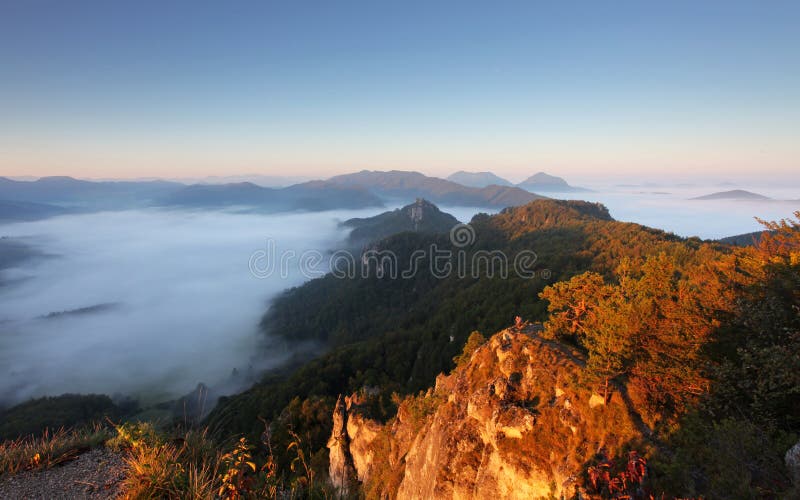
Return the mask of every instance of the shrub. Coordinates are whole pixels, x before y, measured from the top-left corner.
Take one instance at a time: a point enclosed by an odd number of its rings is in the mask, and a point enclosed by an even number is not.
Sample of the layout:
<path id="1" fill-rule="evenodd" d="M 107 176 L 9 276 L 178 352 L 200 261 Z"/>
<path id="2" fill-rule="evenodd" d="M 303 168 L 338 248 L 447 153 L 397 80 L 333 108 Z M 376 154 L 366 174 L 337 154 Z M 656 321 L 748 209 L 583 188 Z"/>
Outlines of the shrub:
<path id="1" fill-rule="evenodd" d="M 453 358 L 456 368 L 463 366 L 469 361 L 474 351 L 479 347 L 486 342 L 485 338 L 479 331 L 472 331 L 467 340 L 461 353 Z"/>

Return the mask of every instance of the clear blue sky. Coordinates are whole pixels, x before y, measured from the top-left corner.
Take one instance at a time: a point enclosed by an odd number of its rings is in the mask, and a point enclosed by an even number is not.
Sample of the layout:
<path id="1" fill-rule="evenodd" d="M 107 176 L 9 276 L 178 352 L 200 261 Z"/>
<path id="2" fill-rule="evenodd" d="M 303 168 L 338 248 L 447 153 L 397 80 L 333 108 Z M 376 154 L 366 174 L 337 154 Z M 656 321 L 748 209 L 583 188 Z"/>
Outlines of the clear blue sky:
<path id="1" fill-rule="evenodd" d="M 586 175 L 688 176 L 701 172 L 731 179 L 749 172 L 778 177 L 800 169 L 800 1 L 581 2 L 293 2 L 153 2 L 5 0 L 0 6 L 0 175 L 66 175 L 104 177 L 224 175 L 244 173 L 325 175 L 364 168 L 404 168 L 444 175 L 458 169 L 489 170 L 518 179 L 541 169 L 571 177 Z"/>

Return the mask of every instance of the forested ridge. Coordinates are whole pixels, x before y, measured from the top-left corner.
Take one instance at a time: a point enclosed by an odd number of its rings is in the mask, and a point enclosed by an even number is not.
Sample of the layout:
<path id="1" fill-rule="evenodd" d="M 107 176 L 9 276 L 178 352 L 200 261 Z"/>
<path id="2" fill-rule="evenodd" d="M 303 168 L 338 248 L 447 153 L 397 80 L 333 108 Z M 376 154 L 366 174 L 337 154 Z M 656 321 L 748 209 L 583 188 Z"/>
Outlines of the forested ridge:
<path id="1" fill-rule="evenodd" d="M 275 430 L 290 428 L 304 436 L 322 468 L 332 409 L 336 396 L 369 388 L 375 416 L 392 418 L 398 399 L 391 394 L 411 394 L 431 386 L 437 374 L 449 371 L 472 331 L 492 333 L 509 325 L 515 316 L 546 324 L 542 335 L 581 349 L 589 359 L 583 383 L 604 394 L 624 386 L 639 408 L 649 429 L 653 486 L 677 495 L 720 494 L 730 488 L 744 494 L 786 491 L 790 483 L 781 456 L 797 439 L 800 389 L 798 351 L 798 241 L 796 221 L 774 222 L 756 247 L 740 248 L 678 236 L 635 224 L 613 221 L 604 206 L 590 203 L 541 200 L 491 216 L 479 215 L 470 222 L 477 238 L 467 251 L 500 250 L 511 255 L 523 249 L 536 251 L 536 277 L 436 277 L 420 272 L 408 280 L 373 276 L 342 279 L 329 275 L 284 293 L 262 319 L 262 328 L 273 335 L 316 340 L 331 350 L 287 373 L 269 375 L 251 390 L 223 401 L 208 420 L 216 429 L 254 436 L 264 429 L 259 417 L 271 422 Z M 404 257 L 432 243 L 458 252 L 447 237 L 401 233 L 378 243 Z M 714 450 L 703 443 L 706 438 L 728 443 Z M 550 271 L 544 280 L 540 270 Z"/>
<path id="2" fill-rule="evenodd" d="M 369 250 L 393 253 L 402 267 L 422 248 L 449 252 L 453 273 L 430 273 L 433 253 L 425 253 L 414 274 L 393 276 L 389 264 L 378 261 L 366 264 L 367 273 L 344 277 L 329 274 L 281 294 L 260 320 L 264 334 L 290 343 L 300 341 L 317 346 L 315 357 L 298 356 L 243 393 L 223 399 L 199 428 L 185 419 L 157 430 L 147 423 L 118 425 L 115 441 L 132 450 L 131 491 L 159 491 L 170 497 L 186 497 L 193 473 L 208 475 L 204 488 L 247 497 L 292 495 L 325 497 L 335 493 L 328 479 L 333 417 L 339 395 L 354 395 L 360 416 L 382 429 L 376 441 L 361 452 L 400 457 L 392 429 L 419 432 L 456 411 L 453 402 L 433 389 L 444 374 L 462 389 L 490 382 L 500 368 L 490 360 L 503 351 L 503 332 L 515 332 L 519 357 L 535 346 L 542 360 L 567 357 L 575 362 L 560 377 L 561 388 L 517 371 L 497 382 L 510 390 L 521 383 L 541 394 L 532 400 L 497 401 L 498 407 L 528 414 L 539 424 L 526 438 L 524 451 L 506 441 L 502 455 L 522 469 L 533 455 L 544 474 L 554 458 L 547 446 L 572 455 L 569 469 L 560 470 L 586 498 L 791 498 L 799 494 L 784 456 L 800 439 L 800 211 L 784 221 L 762 222 L 765 230 L 751 246 L 740 247 L 676 235 L 636 224 L 614 221 L 603 205 L 574 201 L 540 200 L 490 216 L 481 213 L 472 219 L 466 244 L 450 234 L 406 231 L 370 243 Z M 102 396 L 67 396 L 34 401 L 5 412 L 3 433 L 10 437 L 52 425 L 80 426 L 81 422 L 125 418 L 126 413 Z M 348 495 L 396 495 L 403 469 L 379 460 L 368 482 L 348 486 Z M 471 263 L 476 256 L 495 251 L 512 259 L 523 252 L 536 253 L 523 274 L 512 268 L 504 275 L 484 262 L 477 273 L 457 273 L 458 259 Z M 27 457 L 48 444 L 29 445 L 19 441 L 6 446 L 7 467 L 34 467 Z M 548 438 L 547 425 L 554 426 L 552 436 L 594 436 L 591 450 L 576 437 L 574 453 Z M 570 414 L 564 391 L 581 402 Z M 616 436 L 613 445 L 603 446 L 604 436 Z M 459 461 L 458 448 L 449 447 Z"/>

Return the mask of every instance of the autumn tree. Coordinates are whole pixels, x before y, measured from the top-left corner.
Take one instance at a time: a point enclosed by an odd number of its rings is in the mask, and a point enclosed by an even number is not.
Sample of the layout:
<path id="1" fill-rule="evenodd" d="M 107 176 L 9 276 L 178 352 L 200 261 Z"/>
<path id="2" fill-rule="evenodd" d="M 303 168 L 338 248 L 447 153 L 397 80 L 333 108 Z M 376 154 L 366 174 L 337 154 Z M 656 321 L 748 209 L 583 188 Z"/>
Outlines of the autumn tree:
<path id="1" fill-rule="evenodd" d="M 549 301 L 550 318 L 545 325 L 544 336 L 552 338 L 571 338 L 587 349 L 588 355 L 587 369 L 589 373 L 602 382 L 604 397 L 608 397 L 609 384 L 614 378 L 627 372 L 632 352 L 629 335 L 624 324 L 625 316 L 616 309 L 615 305 L 621 302 L 618 296 L 621 289 L 604 283 L 603 277 L 596 273 L 588 272 L 575 277 L 569 281 L 557 283 L 545 289 L 539 296 Z"/>
<path id="2" fill-rule="evenodd" d="M 732 308 L 732 297 L 722 292 L 729 287 L 725 273 L 716 263 L 722 256 L 707 246 L 697 250 L 684 249 L 652 256 L 642 260 L 623 260 L 615 272 L 615 281 L 608 283 L 598 274 L 586 273 L 546 288 L 539 296 L 549 302 L 550 318 L 546 324 L 545 335 L 552 337 L 573 337 L 588 353 L 587 371 L 603 381 L 605 390 L 617 376 L 626 375 L 643 391 L 653 406 L 677 410 L 685 406 L 686 402 L 705 391 L 707 384 L 704 374 L 701 350 L 719 324 L 719 316 Z"/>

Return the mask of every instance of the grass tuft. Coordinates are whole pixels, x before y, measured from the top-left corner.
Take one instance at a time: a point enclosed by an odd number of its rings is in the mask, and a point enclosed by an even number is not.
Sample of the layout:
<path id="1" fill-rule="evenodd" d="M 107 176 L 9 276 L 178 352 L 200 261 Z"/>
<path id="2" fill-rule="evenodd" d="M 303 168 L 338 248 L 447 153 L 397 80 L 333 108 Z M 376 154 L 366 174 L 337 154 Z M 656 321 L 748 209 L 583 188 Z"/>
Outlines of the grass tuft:
<path id="1" fill-rule="evenodd" d="M 0 443 L 0 476 L 7 475 L 13 475 L 23 471 L 42 468 L 49 468 L 73 459 L 83 451 L 103 445 L 111 436 L 111 431 L 104 426 L 97 426 L 68 430 L 63 428 L 53 431 L 46 430 L 39 436 L 30 436 L 7 441 Z"/>

